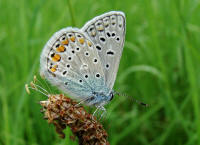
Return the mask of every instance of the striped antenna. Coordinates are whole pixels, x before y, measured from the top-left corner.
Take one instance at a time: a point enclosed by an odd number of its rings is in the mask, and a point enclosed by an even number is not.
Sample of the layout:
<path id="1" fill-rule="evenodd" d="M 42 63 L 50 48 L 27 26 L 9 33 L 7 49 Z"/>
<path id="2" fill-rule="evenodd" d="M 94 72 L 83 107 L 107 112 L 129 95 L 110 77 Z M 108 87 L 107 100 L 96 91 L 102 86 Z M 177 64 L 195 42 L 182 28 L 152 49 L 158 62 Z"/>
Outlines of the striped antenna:
<path id="1" fill-rule="evenodd" d="M 133 97 L 123 93 L 115 92 L 113 93 L 119 96 L 123 96 L 127 97 L 131 99 L 138 104 L 139 104 L 145 107 L 149 107 L 150 105 L 142 102 L 134 98 Z"/>

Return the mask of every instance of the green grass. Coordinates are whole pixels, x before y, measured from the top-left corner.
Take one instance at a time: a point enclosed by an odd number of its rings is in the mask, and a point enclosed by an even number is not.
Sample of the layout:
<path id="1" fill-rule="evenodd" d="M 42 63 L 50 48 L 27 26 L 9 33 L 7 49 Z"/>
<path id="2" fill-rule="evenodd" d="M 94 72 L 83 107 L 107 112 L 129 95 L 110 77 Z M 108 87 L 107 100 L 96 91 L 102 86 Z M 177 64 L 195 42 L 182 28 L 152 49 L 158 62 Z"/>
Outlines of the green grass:
<path id="1" fill-rule="evenodd" d="M 40 106 L 37 102 L 47 98 L 36 92 L 29 95 L 25 92 L 24 84 L 31 81 L 34 74 L 38 74 L 39 68 L 39 56 L 44 45 L 53 33 L 64 27 L 70 26 L 81 27 L 89 20 L 93 17 L 112 10 L 120 10 L 125 12 L 127 19 L 127 26 L 125 47 L 121 61 L 117 79 L 115 85 L 115 90 L 125 93 L 151 105 L 149 108 L 144 108 L 125 97 L 115 97 L 111 103 L 106 106 L 108 113 L 103 123 L 108 132 L 111 145 L 128 145 L 132 144 L 136 145 L 200 145 L 200 57 L 200 2 L 197 0 L 104 0 L 97 1 L 89 0 L 82 1 L 74 0 L 69 1 L 41 0 L 20 0 L 16 1 L 12 0 L 0 0 L 0 48 L 1 52 L 0 61 L 0 144 L 5 145 L 47 145 L 75 145 L 78 143 L 70 140 L 71 131 L 67 128 L 66 132 L 66 139 L 62 140 L 56 134 L 52 125 L 48 125 L 47 121 L 43 120 L 43 116 L 40 112 Z"/>

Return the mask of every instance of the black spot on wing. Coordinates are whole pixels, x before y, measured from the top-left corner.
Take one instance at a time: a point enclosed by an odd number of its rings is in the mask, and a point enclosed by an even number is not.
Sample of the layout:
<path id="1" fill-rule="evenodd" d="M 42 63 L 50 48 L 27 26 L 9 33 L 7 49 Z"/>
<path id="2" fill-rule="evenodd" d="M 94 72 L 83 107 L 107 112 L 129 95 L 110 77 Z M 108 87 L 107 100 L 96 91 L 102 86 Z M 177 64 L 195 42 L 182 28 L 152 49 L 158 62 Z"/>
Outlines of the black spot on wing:
<path id="1" fill-rule="evenodd" d="M 114 52 L 110 50 L 108 52 L 107 50 L 107 55 L 114 55 Z"/>

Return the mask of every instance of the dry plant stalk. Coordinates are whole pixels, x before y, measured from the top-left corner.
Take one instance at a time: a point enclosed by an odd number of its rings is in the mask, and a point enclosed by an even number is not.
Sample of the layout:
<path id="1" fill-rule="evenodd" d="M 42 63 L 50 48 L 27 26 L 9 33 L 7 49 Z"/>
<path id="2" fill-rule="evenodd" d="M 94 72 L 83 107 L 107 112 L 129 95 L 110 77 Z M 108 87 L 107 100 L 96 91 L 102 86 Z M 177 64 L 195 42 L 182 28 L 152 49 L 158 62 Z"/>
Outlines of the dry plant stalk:
<path id="1" fill-rule="evenodd" d="M 47 121 L 52 124 L 56 127 L 56 131 L 60 136 L 61 138 L 65 138 L 65 133 L 64 135 L 63 131 L 68 125 L 70 127 L 73 133 L 77 137 L 79 141 L 79 145 L 109 145 L 109 143 L 107 140 L 108 135 L 107 134 L 102 125 L 97 121 L 96 117 L 94 117 L 90 114 L 86 112 L 82 106 L 76 105 L 78 104 L 71 99 L 61 94 L 56 94 L 58 95 L 47 95 L 49 96 L 48 100 L 44 101 L 39 101 L 42 106 L 42 111 L 44 114 L 44 118 L 49 120 Z"/>

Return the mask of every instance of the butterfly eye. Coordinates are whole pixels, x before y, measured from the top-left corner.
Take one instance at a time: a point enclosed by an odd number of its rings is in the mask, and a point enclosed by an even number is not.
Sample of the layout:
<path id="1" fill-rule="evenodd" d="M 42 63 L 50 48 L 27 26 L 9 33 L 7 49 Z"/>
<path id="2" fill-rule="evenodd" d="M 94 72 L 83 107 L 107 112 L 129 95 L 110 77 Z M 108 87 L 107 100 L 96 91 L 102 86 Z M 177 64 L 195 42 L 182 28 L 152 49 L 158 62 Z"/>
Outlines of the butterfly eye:
<path id="1" fill-rule="evenodd" d="M 112 92 L 110 94 L 110 102 L 114 97 L 114 96 Z"/>

